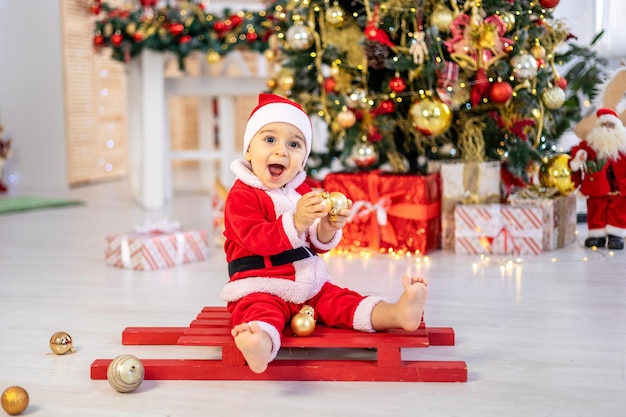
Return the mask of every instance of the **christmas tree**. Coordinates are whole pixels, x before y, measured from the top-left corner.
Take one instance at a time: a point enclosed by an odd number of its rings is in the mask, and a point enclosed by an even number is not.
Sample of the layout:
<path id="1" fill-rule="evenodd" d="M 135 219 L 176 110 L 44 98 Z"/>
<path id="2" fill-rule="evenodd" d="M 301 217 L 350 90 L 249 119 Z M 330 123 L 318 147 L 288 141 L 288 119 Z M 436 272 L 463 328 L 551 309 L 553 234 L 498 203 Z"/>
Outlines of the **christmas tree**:
<path id="1" fill-rule="evenodd" d="M 206 12 L 205 1 L 145 0 L 117 7 L 101 0 L 93 0 L 91 10 L 95 15 L 94 48 L 111 48 L 113 59 L 127 62 L 146 48 L 176 54 L 183 69 L 185 58 L 193 52 L 203 52 L 209 62 L 218 62 L 220 57 L 240 47 L 264 53 L 276 69 L 268 84 L 269 89 L 301 103 L 313 117 L 316 138 L 308 167 L 313 176 L 322 177 L 329 171 L 385 168 L 393 172 L 425 172 L 428 160 L 456 158 L 467 161 L 499 160 L 517 180 L 528 181 L 530 172 L 557 151 L 558 139 L 581 118 L 582 103 L 593 99 L 597 87 L 604 81 L 606 60 L 590 49 L 601 34 L 588 47 L 579 45 L 568 27 L 552 15 L 560 0 L 281 0 L 269 3 L 266 9 L 254 12 L 227 10 L 220 14 Z"/>
<path id="2" fill-rule="evenodd" d="M 574 44 L 575 37 L 564 23 L 553 18 L 553 9 L 560 0 L 376 0 L 283 0 L 272 3 L 266 13 L 275 23 L 277 43 L 265 53 L 275 64 L 276 72 L 268 84 L 275 93 L 285 95 L 302 104 L 312 114 L 316 137 L 308 168 L 313 176 L 323 177 L 328 171 L 384 168 L 394 172 L 424 172 L 429 160 L 457 158 L 467 161 L 502 160 L 507 169 L 518 179 L 528 182 L 530 169 L 557 152 L 557 141 L 581 116 L 581 101 L 593 98 L 596 86 L 602 81 L 604 60 L 589 48 Z"/>

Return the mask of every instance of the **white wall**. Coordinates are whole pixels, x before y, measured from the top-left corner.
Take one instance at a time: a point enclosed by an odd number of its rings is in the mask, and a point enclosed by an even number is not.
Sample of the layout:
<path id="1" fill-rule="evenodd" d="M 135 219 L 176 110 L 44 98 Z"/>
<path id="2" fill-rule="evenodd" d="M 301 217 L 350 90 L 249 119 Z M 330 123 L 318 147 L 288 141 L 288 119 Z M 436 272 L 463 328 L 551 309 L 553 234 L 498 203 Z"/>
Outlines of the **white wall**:
<path id="1" fill-rule="evenodd" d="M 12 138 L 14 154 L 5 167 L 3 179 L 12 192 L 27 192 L 31 190 L 67 190 L 65 126 L 64 112 L 60 9 L 58 0 L 0 0 L 0 123 L 5 124 L 6 136 Z"/>

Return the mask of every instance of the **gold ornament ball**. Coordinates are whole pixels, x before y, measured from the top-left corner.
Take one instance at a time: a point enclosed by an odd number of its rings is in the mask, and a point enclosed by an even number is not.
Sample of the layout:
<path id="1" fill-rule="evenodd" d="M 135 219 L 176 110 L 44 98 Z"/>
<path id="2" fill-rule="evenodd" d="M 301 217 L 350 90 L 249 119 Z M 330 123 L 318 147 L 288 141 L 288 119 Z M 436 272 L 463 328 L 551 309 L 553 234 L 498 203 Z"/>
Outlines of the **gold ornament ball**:
<path id="1" fill-rule="evenodd" d="M 557 189 L 561 195 L 566 195 L 574 191 L 576 187 L 571 177 L 571 171 L 569 165 L 569 163 L 571 156 L 567 154 L 560 154 L 549 158 L 541 165 L 539 172 L 539 179 L 540 183 L 543 187 Z"/>
<path id="2" fill-rule="evenodd" d="M 322 197 L 326 200 L 329 216 L 331 221 L 335 221 L 340 210 L 348 208 L 348 198 L 342 193 L 337 191 L 329 192 L 325 191 L 322 193 Z"/>
<path id="3" fill-rule="evenodd" d="M 125 393 L 133 391 L 143 382 L 145 372 L 144 367 L 141 361 L 133 355 L 124 354 L 118 356 L 112 361 L 107 369 L 107 378 L 111 386 L 120 393 Z"/>
<path id="4" fill-rule="evenodd" d="M 506 32 L 509 32 L 514 28 L 515 24 L 515 15 L 512 13 L 507 11 L 503 11 L 500 13 L 500 17 L 506 27 Z"/>
<path id="5" fill-rule="evenodd" d="M 214 50 L 209 50 L 206 55 L 206 59 L 207 63 L 212 64 L 214 64 L 220 62 L 221 58 L 221 56 L 218 52 Z"/>
<path id="6" fill-rule="evenodd" d="M 314 332 L 316 323 L 314 310 L 311 306 L 305 305 L 300 310 L 291 320 L 291 328 L 295 335 L 304 337 L 309 336 Z"/>
<path id="7" fill-rule="evenodd" d="M 17 386 L 11 386 L 5 390 L 2 394 L 1 399 L 1 405 L 3 410 L 10 415 L 17 415 L 21 413 L 28 407 L 29 403 L 29 396 L 27 392 L 24 388 Z"/>
<path id="8" fill-rule="evenodd" d="M 437 136 L 442 134 L 448 130 L 452 122 L 452 112 L 449 106 L 441 100 L 427 97 L 413 104 L 409 110 L 410 119 L 414 127 L 421 133 L 428 136 Z"/>
<path id="9" fill-rule="evenodd" d="M 438 28 L 439 32 L 446 33 L 450 31 L 449 28 L 455 17 L 453 11 L 439 3 L 436 7 L 431 14 L 430 19 L 430 24 Z"/>
<path id="10" fill-rule="evenodd" d="M 286 92 L 290 91 L 294 87 L 295 81 L 294 74 L 292 70 L 284 68 L 279 71 L 276 75 L 277 86 L 281 91 Z"/>
<path id="11" fill-rule="evenodd" d="M 546 57 L 546 51 L 544 47 L 540 45 L 535 45 L 530 48 L 530 53 L 534 58 L 538 59 L 542 59 Z"/>
<path id="12" fill-rule="evenodd" d="M 536 59 L 530 54 L 526 52 L 523 52 L 511 58 L 510 62 L 513 68 L 512 72 L 515 77 L 521 80 L 524 80 L 532 78 L 536 76 L 538 71 L 538 64 Z"/>
<path id="13" fill-rule="evenodd" d="M 297 23 L 289 28 L 286 33 L 286 37 L 287 43 L 290 48 L 295 51 L 303 51 L 309 49 L 313 45 L 314 41 L 314 36 L 313 32 L 310 27 L 300 22 L 301 23 Z"/>
<path id="14" fill-rule="evenodd" d="M 346 129 L 352 127 L 356 122 L 356 115 L 351 111 L 347 109 L 344 109 L 338 113 L 336 118 L 337 122 L 342 128 Z"/>
<path id="15" fill-rule="evenodd" d="M 51 349 L 54 353 L 58 355 L 62 355 L 73 350 L 72 343 L 72 338 L 68 333 L 64 332 L 56 332 L 51 336 L 49 344 Z"/>
<path id="16" fill-rule="evenodd" d="M 547 108 L 554 110 L 559 108 L 562 106 L 566 99 L 564 90 L 556 85 L 545 90 L 544 91 L 541 96 L 542 101 Z"/>
<path id="17" fill-rule="evenodd" d="M 358 167 L 362 168 L 366 168 L 371 166 L 375 164 L 378 160 L 379 156 L 378 152 L 376 148 L 371 142 L 367 141 L 363 141 L 358 143 L 353 147 L 351 155 L 353 161 Z"/>

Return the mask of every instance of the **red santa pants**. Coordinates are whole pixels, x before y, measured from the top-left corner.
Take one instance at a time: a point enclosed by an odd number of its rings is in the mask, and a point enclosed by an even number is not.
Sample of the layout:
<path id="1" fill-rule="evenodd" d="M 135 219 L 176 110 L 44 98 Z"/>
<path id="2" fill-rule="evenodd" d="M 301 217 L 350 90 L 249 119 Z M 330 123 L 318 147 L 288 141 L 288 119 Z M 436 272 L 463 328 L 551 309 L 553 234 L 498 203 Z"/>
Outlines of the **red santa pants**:
<path id="1" fill-rule="evenodd" d="M 280 332 L 297 312 L 298 313 L 302 305 L 284 301 L 277 296 L 264 293 L 254 293 L 244 297 L 238 301 L 229 303 L 228 308 L 231 314 L 233 325 L 255 321 L 262 321 L 272 325 Z M 353 328 L 353 319 L 355 311 L 358 306 L 365 297 L 354 291 L 336 286 L 327 282 L 323 286 L 319 293 L 305 303 L 314 308 L 317 322 L 330 327 Z"/>
<path id="2" fill-rule="evenodd" d="M 626 197 L 619 195 L 609 195 L 597 197 L 592 196 L 587 199 L 587 221 L 590 237 L 602 237 L 611 234 L 623 237 L 626 233 Z"/>

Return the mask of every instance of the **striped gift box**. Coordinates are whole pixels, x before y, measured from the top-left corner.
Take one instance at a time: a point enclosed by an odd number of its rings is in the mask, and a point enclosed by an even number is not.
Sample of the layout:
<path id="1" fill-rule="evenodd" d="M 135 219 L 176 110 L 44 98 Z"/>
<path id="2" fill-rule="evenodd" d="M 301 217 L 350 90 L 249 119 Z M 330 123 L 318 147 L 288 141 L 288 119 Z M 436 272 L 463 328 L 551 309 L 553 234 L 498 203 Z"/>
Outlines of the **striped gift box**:
<path id="1" fill-rule="evenodd" d="M 165 268 L 192 262 L 208 259 L 210 247 L 208 231 L 202 230 L 190 230 L 170 233 L 145 233 L 111 234 L 106 236 L 105 259 L 107 264 L 117 267 L 144 271 Z"/>
<path id="2" fill-rule="evenodd" d="M 487 204 L 485 205 L 457 205 L 454 212 L 455 230 L 455 252 L 463 254 L 501 254 L 524 255 L 536 255 L 541 253 L 543 249 L 543 213 L 541 207 L 521 207 L 498 204 Z"/>

